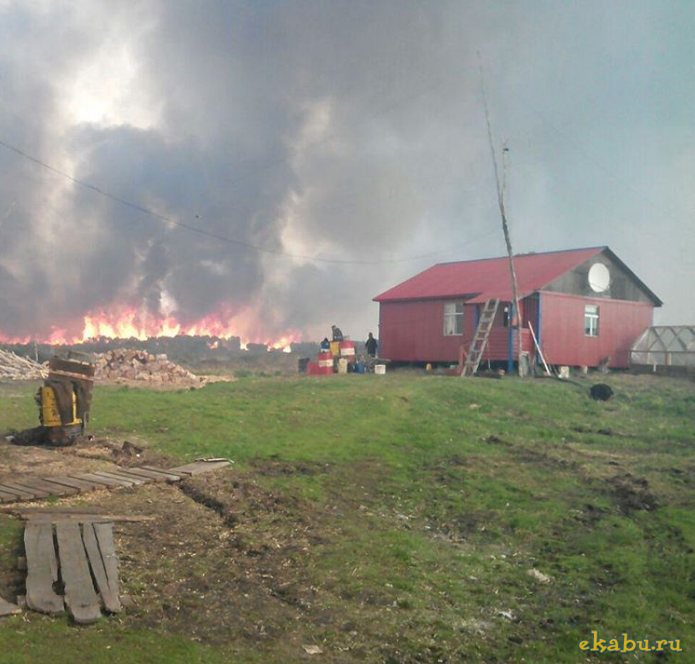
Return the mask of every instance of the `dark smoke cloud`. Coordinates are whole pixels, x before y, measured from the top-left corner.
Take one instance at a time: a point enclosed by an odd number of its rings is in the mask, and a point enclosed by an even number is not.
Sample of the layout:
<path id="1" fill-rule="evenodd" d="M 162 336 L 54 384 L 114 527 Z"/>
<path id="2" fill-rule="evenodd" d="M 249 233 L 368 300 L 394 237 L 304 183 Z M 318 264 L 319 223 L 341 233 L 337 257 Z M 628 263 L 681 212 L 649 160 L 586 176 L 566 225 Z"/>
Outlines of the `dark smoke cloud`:
<path id="1" fill-rule="evenodd" d="M 294 329 L 316 338 L 334 321 L 359 338 L 375 325 L 373 295 L 434 262 L 498 254 L 504 249 L 501 237 L 489 234 L 498 222 L 480 93 L 476 51 L 481 48 L 488 73 L 492 118 L 499 135 L 510 142 L 509 201 L 516 247 L 522 251 L 609 244 L 667 301 L 675 279 L 657 265 L 669 261 L 683 278 L 693 275 L 693 261 L 653 230 L 655 216 L 672 232 L 684 233 L 680 216 L 695 200 L 666 177 L 653 179 L 654 169 L 686 179 L 672 164 L 672 156 L 692 176 L 692 167 L 682 155 L 695 149 L 679 121 L 665 127 L 669 104 L 654 102 L 653 93 L 693 106 L 692 87 L 684 98 L 676 83 L 686 74 L 687 16 L 681 16 L 682 39 L 658 10 L 646 2 L 588 3 L 574 9 L 555 3 L 283 0 L 92 2 L 85 6 L 56 0 L 33 8 L 31 3 L 0 2 L 0 138 L 121 198 L 210 233 L 281 252 L 342 260 L 373 261 L 441 251 L 430 259 L 372 265 L 312 262 L 215 240 L 123 206 L 0 148 L 0 330 L 7 335 L 47 335 L 53 327 L 79 331 L 82 315 L 124 303 L 154 313 L 170 307 L 185 325 L 217 311 L 254 313 L 261 319 L 255 333 L 269 337 Z M 113 98 L 104 117 L 85 120 L 78 110 L 89 92 L 97 102 Z M 694 235 L 686 232 L 685 247 L 693 248 Z M 695 299 L 683 305 L 695 317 Z M 672 63 L 671 79 L 661 74 Z"/>

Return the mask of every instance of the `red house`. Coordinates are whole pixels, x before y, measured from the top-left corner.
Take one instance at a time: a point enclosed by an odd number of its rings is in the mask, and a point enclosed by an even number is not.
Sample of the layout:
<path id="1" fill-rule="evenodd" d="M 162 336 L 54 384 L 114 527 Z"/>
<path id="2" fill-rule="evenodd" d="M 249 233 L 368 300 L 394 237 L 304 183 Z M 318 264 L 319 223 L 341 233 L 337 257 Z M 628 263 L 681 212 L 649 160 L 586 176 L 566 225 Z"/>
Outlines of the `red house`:
<path id="1" fill-rule="evenodd" d="M 661 300 L 607 247 L 590 248 L 519 255 L 514 258 L 522 321 L 522 349 L 535 357 L 534 346 L 529 327 L 530 322 L 549 365 L 596 366 L 605 358 L 610 357 L 610 367 L 627 368 L 630 347 L 640 334 L 652 324 L 654 307 L 662 306 Z M 482 360 L 509 361 L 518 359 L 518 342 L 509 319 L 513 315 L 511 282 L 507 257 L 489 259 L 438 264 L 373 298 L 380 304 L 380 355 L 393 361 L 457 363 L 461 346 L 467 349 L 474 335 L 482 307 L 488 298 L 500 300 Z"/>

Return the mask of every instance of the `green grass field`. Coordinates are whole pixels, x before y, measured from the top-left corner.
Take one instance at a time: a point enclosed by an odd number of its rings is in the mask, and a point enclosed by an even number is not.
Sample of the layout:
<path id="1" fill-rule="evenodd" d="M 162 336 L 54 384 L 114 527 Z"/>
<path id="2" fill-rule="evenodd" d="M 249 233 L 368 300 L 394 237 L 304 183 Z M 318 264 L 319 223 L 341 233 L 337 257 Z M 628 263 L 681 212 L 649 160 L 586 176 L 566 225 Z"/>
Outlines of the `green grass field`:
<path id="1" fill-rule="evenodd" d="M 695 454 L 695 384 L 684 380 L 627 376 L 608 377 L 617 397 L 606 403 L 594 403 L 580 389 L 554 381 L 461 379 L 396 373 L 382 377 L 250 378 L 180 393 L 100 387 L 94 396 L 92 433 L 117 441 L 129 440 L 176 461 L 213 456 L 233 458 L 234 469 L 181 488 L 166 487 L 112 494 L 112 505 L 158 515 L 167 526 L 165 546 L 141 525 L 119 529 L 124 590 L 137 599 L 135 608 L 87 629 L 33 614 L 0 620 L 0 662 L 188 663 L 281 662 L 493 663 L 658 662 L 695 661 Z M 603 638 L 680 639 L 683 652 L 581 653 L 578 642 L 590 638 L 593 629 Z M 0 387 L 0 431 L 36 425 L 31 386 Z M 22 547 L 18 521 L 0 514 L 0 566 L 11 566 Z M 303 645 L 318 645 L 322 654 L 308 655 Z"/>

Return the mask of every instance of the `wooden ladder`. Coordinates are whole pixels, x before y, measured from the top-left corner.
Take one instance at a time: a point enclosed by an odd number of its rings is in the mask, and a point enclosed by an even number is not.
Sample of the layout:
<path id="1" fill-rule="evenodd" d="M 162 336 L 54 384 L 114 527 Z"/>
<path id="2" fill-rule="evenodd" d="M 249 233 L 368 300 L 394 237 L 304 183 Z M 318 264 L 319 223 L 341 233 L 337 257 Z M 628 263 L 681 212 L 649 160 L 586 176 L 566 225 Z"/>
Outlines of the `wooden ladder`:
<path id="1" fill-rule="evenodd" d="M 469 347 L 466 359 L 461 374 L 462 377 L 471 376 L 475 374 L 478 369 L 481 360 L 487 344 L 488 339 L 499 304 L 499 299 L 488 299 L 485 303 L 480 316 L 474 337 Z"/>

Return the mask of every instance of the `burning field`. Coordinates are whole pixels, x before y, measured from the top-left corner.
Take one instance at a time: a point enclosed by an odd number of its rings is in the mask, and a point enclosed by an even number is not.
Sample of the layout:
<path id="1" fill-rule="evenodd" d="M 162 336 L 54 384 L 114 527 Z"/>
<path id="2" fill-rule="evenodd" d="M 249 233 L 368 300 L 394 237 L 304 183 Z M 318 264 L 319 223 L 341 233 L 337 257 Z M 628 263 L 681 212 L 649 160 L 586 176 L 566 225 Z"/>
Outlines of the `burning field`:
<path id="1" fill-rule="evenodd" d="M 114 312 L 99 311 L 85 315 L 75 324 L 59 328 L 49 324 L 48 330 L 42 333 L 12 336 L 0 330 L 0 344 L 22 346 L 37 344 L 52 346 L 72 346 L 86 344 L 100 340 L 129 340 L 146 341 L 160 338 L 195 337 L 210 339 L 211 346 L 216 347 L 227 342 L 236 343 L 241 348 L 246 348 L 249 344 L 265 346 L 269 350 L 284 350 L 290 353 L 292 343 L 299 341 L 299 334 L 295 332 L 273 337 L 264 334 L 248 315 L 235 316 L 223 313 L 212 314 L 190 323 L 181 323 L 173 316 L 154 315 L 140 309 L 128 307 L 116 307 Z"/>

